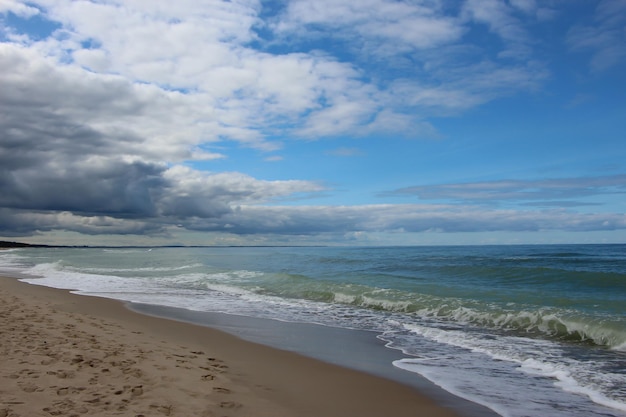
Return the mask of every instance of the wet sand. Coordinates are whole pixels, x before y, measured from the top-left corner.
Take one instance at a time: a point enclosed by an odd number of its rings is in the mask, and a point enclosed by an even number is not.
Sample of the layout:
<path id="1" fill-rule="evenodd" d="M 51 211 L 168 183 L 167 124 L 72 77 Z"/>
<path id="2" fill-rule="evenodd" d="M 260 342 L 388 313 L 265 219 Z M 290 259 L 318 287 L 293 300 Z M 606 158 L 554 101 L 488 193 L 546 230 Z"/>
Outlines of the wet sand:
<path id="1" fill-rule="evenodd" d="M 344 417 L 417 416 L 440 417 L 456 415 L 453 411 L 437 404 L 429 397 L 406 385 L 289 352 L 246 341 L 227 333 L 202 326 L 140 314 L 129 309 L 122 303 L 114 300 L 74 295 L 66 291 L 22 283 L 13 278 L 0 278 L 0 417 L 17 416 L 201 416 Z"/>

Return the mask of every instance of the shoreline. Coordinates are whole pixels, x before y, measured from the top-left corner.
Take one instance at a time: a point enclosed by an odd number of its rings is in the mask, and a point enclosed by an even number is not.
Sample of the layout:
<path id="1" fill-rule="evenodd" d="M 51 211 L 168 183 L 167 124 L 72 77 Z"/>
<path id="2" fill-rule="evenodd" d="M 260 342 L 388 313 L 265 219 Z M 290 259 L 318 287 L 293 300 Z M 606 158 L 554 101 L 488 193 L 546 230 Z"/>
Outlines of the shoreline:
<path id="1" fill-rule="evenodd" d="M 291 352 L 329 364 L 349 369 L 393 381 L 412 388 L 444 407 L 452 410 L 462 417 L 500 417 L 493 410 L 450 393 L 417 374 L 393 366 L 394 361 L 411 357 L 398 350 L 387 347 L 386 342 L 378 338 L 378 332 L 331 327 L 319 324 L 286 322 L 272 319 L 233 315 L 225 313 L 194 311 L 181 308 L 139 303 L 127 303 L 127 307 L 139 313 L 201 326 L 225 332 L 247 341 L 283 351 Z"/>
<path id="2" fill-rule="evenodd" d="M 286 351 L 251 342 L 213 328 L 136 312 L 117 300 L 72 294 L 68 291 L 24 283 L 5 275 L 0 278 L 0 298 L 3 302 L 0 337 L 2 341 L 0 415 L 8 417 L 23 415 L 121 415 L 274 416 L 377 417 L 381 415 L 451 417 L 460 415 L 457 411 L 439 404 L 429 396 L 405 384 Z"/>

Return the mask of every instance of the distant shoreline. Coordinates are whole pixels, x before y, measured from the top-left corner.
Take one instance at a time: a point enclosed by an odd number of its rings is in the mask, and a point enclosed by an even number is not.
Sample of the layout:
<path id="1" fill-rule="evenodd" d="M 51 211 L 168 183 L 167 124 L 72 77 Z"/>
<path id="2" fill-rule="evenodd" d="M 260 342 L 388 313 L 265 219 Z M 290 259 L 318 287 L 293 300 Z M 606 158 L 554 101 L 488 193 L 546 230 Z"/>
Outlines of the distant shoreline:
<path id="1" fill-rule="evenodd" d="M 57 247 L 55 246 L 48 245 L 32 244 L 22 243 L 18 242 L 6 241 L 0 241 L 0 249 L 7 248 L 17 248 L 38 247 Z"/>
<path id="2" fill-rule="evenodd" d="M 115 249 L 138 248 L 146 249 L 157 248 L 235 248 L 239 247 L 244 248 L 267 247 L 269 248 L 274 247 L 300 247 L 304 248 L 311 247 L 329 247 L 326 245 L 122 245 L 118 246 L 108 245 L 58 245 L 32 244 L 9 241 L 0 241 L 0 249 L 7 248 L 98 248 Z"/>
<path id="3" fill-rule="evenodd" d="M 531 243 L 509 244 L 487 244 L 465 245 L 416 245 L 398 246 L 394 245 L 388 246 L 344 246 L 322 245 L 59 245 L 33 244 L 10 241 L 0 241 L 0 249 L 27 248 L 76 248 L 109 249 L 146 249 L 169 248 L 310 248 L 341 247 L 345 248 L 354 247 L 388 248 L 395 247 L 460 247 L 473 246 L 478 247 L 511 246 L 613 246 L 626 245 L 626 243 Z"/>

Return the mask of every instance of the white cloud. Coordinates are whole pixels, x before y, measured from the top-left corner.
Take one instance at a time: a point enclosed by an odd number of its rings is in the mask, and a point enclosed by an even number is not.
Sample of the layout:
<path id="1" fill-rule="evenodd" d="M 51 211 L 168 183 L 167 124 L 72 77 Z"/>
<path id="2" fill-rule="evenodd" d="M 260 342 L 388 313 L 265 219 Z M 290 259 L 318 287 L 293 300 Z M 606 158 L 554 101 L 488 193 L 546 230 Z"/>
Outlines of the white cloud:
<path id="1" fill-rule="evenodd" d="M 592 55 L 590 65 L 592 71 L 601 72 L 626 61 L 626 2 L 619 0 L 603 0 L 598 4 L 593 17 L 593 24 L 577 25 L 571 28 L 567 35 L 567 43 L 572 51 L 590 51 Z"/>
<path id="2" fill-rule="evenodd" d="M 492 61 L 483 61 L 456 68 L 449 67 L 444 63 L 432 61 L 431 75 L 436 79 L 446 80 L 440 84 L 420 83 L 413 80 L 398 79 L 390 84 L 389 94 L 397 100 L 401 100 L 421 110 L 423 115 L 457 112 L 469 109 L 501 97 L 515 94 L 521 89 L 528 91 L 537 91 L 544 80 L 549 77 L 549 72 L 542 65 L 532 61 L 506 66 L 502 66 Z"/>
<path id="3" fill-rule="evenodd" d="M 142 1 L 100 1 L 40 0 L 34 2 L 46 17 L 63 25 L 52 37 L 25 45 L 41 54 L 95 73 L 115 75 L 134 83 L 149 84 L 159 89 L 180 91 L 180 95 L 171 106 L 178 115 L 184 115 L 192 104 L 195 125 L 204 124 L 203 133 L 188 135 L 187 142 L 229 139 L 265 151 L 278 149 L 283 145 L 269 143 L 267 138 L 276 136 L 276 132 L 311 138 L 344 134 L 349 131 L 356 136 L 398 128 L 398 121 L 417 135 L 432 130 L 420 114 L 424 108 L 465 109 L 538 83 L 543 79 L 531 65 L 504 66 L 473 60 L 468 73 L 461 74 L 441 58 L 452 45 L 461 45 L 467 52 L 464 35 L 468 30 L 467 23 L 436 2 L 428 1 L 409 3 L 386 0 L 369 0 L 358 3 L 343 1 L 289 1 L 282 13 L 264 22 L 259 18 L 263 5 L 256 1 L 169 2 L 164 0 Z M 413 59 L 424 62 L 425 76 L 408 86 L 415 94 L 407 100 L 395 96 L 394 81 L 371 77 L 367 62 L 348 63 L 331 50 L 299 49 L 298 42 L 315 36 L 315 25 L 327 26 L 333 39 L 347 39 L 366 54 L 385 55 L 390 64 L 410 53 Z M 504 5 L 487 13 L 475 3 L 469 3 L 468 9 L 477 20 L 488 23 L 501 37 L 518 39 L 519 26 Z M 249 42 L 263 43 L 256 31 L 257 26 L 273 30 L 285 52 L 271 53 L 253 48 Z M 516 24 L 498 25 L 500 18 Z M 518 8 L 530 7 L 527 2 L 518 2 Z M 433 66 L 435 56 L 440 61 Z"/>
<path id="4" fill-rule="evenodd" d="M 189 158 L 191 150 L 200 142 L 212 142 L 218 139 L 213 132 L 219 126 L 213 114 L 199 107 L 195 97 L 186 96 L 176 92 L 169 92 L 150 85 L 132 83 L 119 76 L 95 74 L 72 66 L 58 65 L 52 59 L 40 57 L 34 50 L 0 43 L 0 81 L 3 93 L 0 102 L 14 118 L 10 123 L 19 124 L 22 118 L 29 118 L 41 111 L 41 117 L 34 122 L 46 131 L 46 115 L 65 119 L 67 124 L 96 132 L 108 141 L 110 147 L 106 150 L 121 155 L 139 155 L 152 161 L 179 161 Z M 34 129 L 32 124 L 25 123 L 15 128 Z"/>
<path id="5" fill-rule="evenodd" d="M 460 37 L 464 30 L 453 18 L 447 17 L 443 14 L 436 3 L 428 2 L 420 2 L 410 3 L 385 0 L 365 0 L 358 2 L 327 0 L 315 1 L 298 0 L 287 3 L 287 10 L 276 25 L 276 30 L 280 33 L 296 33 L 303 30 L 302 25 L 323 25 L 354 41 L 360 42 L 355 35 L 364 38 L 382 38 L 393 43 L 400 42 L 414 48 L 428 48 L 456 40 Z"/>
<path id="6" fill-rule="evenodd" d="M 330 55 L 311 53 L 270 54 L 252 49 L 246 43 L 256 38 L 252 27 L 258 22 L 259 5 L 254 2 L 188 2 L 172 8 L 166 1 L 115 3 L 111 1 L 98 3 L 65 1 L 57 2 L 40 1 L 49 18 L 62 23 L 64 28 L 56 36 L 32 45 L 40 52 L 94 71 L 120 75 L 133 82 L 149 83 L 162 88 L 180 90 L 187 96 L 192 96 L 197 106 L 217 118 L 217 126 L 211 126 L 218 137 L 237 141 L 245 145 L 265 150 L 275 150 L 279 146 L 268 144 L 264 139 L 275 126 L 293 125 L 304 136 L 338 134 L 352 127 L 359 127 L 379 110 L 376 106 L 362 104 L 363 96 L 377 92 L 375 88 L 357 79 L 362 76 L 352 65 L 339 62 Z M 311 130 L 312 123 L 308 116 L 311 111 L 322 124 L 318 130 Z M 364 116 L 339 120 L 351 108 Z"/>
<path id="7" fill-rule="evenodd" d="M 20 17 L 29 18 L 38 14 L 39 10 L 36 8 L 18 1 L 16 0 L 0 0 L 0 13 L 6 13 L 11 12 Z"/>
<path id="8" fill-rule="evenodd" d="M 364 151 L 358 148 L 341 147 L 327 152 L 328 155 L 343 157 L 347 157 L 360 156 L 364 155 Z"/>
<path id="9" fill-rule="evenodd" d="M 528 14 L 534 13 L 537 9 L 537 7 L 536 0 L 509 0 L 510 4 L 514 7 Z"/>
<path id="10" fill-rule="evenodd" d="M 205 204 L 209 205 L 218 200 L 223 199 L 228 205 L 233 206 L 252 203 L 256 204 L 265 203 L 274 199 L 300 193 L 306 193 L 322 191 L 323 187 L 313 182 L 297 180 L 273 181 L 267 181 L 259 180 L 244 174 L 235 172 L 209 173 L 197 171 L 183 166 L 173 166 L 163 173 L 163 178 L 167 181 L 170 197 L 174 199 L 181 197 L 189 197 L 200 200 Z"/>
<path id="11" fill-rule="evenodd" d="M 621 175 L 610 176 L 577 178 L 559 178 L 535 180 L 503 180 L 483 182 L 440 184 L 408 187 L 393 191 L 392 194 L 407 194 L 414 195 L 422 199 L 446 200 L 450 199 L 459 201 L 470 202 L 530 201 L 535 200 L 539 205 L 545 205 L 545 201 L 558 200 L 556 203 L 564 206 L 581 205 L 587 204 L 571 200 L 602 195 L 613 195 L 626 194 L 626 175 Z"/>
<path id="12" fill-rule="evenodd" d="M 333 105 L 313 112 L 309 117 L 304 127 L 298 131 L 299 135 L 315 138 L 319 137 L 330 136 L 334 134 L 348 134 L 359 135 L 358 127 L 367 124 L 367 119 L 375 112 L 376 104 L 371 100 L 365 99 L 360 101 L 352 100 L 347 97 L 339 97 L 334 100 Z"/>
<path id="13" fill-rule="evenodd" d="M 502 0 L 469 0 L 464 3 L 464 13 L 466 17 L 476 22 L 484 24 L 488 26 L 490 31 L 498 36 L 507 44 L 507 48 L 499 53 L 499 57 L 506 58 L 512 58 L 520 60 L 526 60 L 531 53 L 531 49 L 529 45 L 530 37 L 521 21 L 515 14 L 515 10 Z M 513 4 L 516 8 L 524 10 L 531 8 L 533 6 L 525 2 L 518 1 Z"/>

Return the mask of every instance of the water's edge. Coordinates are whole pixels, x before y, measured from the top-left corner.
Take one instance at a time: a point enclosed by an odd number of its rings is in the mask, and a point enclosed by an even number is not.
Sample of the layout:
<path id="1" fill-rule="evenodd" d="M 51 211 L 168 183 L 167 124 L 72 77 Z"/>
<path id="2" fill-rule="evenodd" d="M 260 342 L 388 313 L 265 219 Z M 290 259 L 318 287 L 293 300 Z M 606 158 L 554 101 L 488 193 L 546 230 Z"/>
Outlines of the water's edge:
<path id="1" fill-rule="evenodd" d="M 292 351 L 330 363 L 387 378 L 419 390 L 445 404 L 463 403 L 454 410 L 467 417 L 470 402 L 480 409 L 472 416 L 497 415 L 509 417 L 558 416 L 565 417 L 624 416 L 626 323 L 624 313 L 626 289 L 626 245 L 616 247 L 568 246 L 452 248 L 244 249 L 99 250 L 85 249 L 14 251 L 1 258 L 1 268 L 28 274 L 24 282 L 58 288 L 75 289 L 76 294 L 117 299 L 136 304 L 135 312 L 194 323 L 223 330 L 241 338 L 286 351 Z"/>
<path id="2" fill-rule="evenodd" d="M 135 313 L 207 327 L 228 333 L 247 341 L 260 344 L 281 350 L 293 352 L 328 363 L 366 373 L 394 381 L 413 388 L 427 396 L 440 405 L 451 409 L 463 417 L 501 417 L 489 408 L 457 396 L 437 386 L 428 380 L 414 373 L 405 371 L 392 365 L 394 361 L 409 357 L 398 350 L 385 347 L 386 343 L 377 337 L 375 332 L 332 327 L 309 323 L 298 323 L 215 312 L 204 312 L 174 307 L 151 304 L 138 303 L 114 299 Z M 0 274 L 2 278 L 15 279 L 26 285 L 41 285 L 24 281 L 34 277 L 15 271 L 1 270 Z M 64 289 L 75 296 L 98 297 L 97 295 L 82 294 L 68 289 Z"/>
<path id="3" fill-rule="evenodd" d="M 498 417 L 496 413 L 485 407 L 456 396 L 435 385 L 426 379 L 393 366 L 394 361 L 408 357 L 398 350 L 387 348 L 384 341 L 377 338 L 376 332 L 338 328 L 308 323 L 294 323 L 262 318 L 232 315 L 223 313 L 194 311 L 180 308 L 138 303 L 126 303 L 127 308 L 138 313 L 213 328 L 236 336 L 244 340 L 283 350 L 290 351 L 328 363 L 366 373 L 398 382 L 416 389 L 442 406 L 452 409 L 462 417 Z"/>

